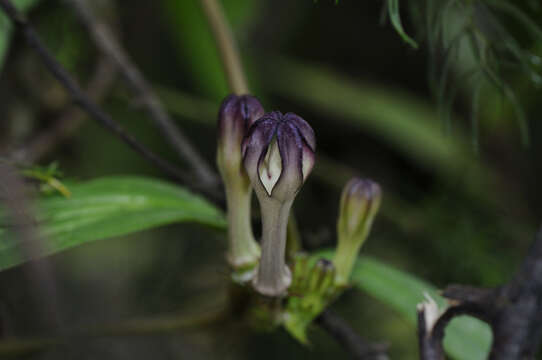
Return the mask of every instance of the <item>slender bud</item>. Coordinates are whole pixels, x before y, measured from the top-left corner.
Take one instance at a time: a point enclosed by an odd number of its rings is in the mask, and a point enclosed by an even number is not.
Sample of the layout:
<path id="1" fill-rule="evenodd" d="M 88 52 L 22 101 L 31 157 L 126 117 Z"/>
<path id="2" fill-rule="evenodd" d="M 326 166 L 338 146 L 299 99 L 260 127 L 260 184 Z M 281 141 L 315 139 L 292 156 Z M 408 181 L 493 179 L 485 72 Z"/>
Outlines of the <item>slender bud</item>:
<path id="1" fill-rule="evenodd" d="M 262 255 L 254 283 L 255 289 L 266 296 L 278 296 L 284 294 L 291 282 L 291 273 L 285 263 L 285 253 L 287 226 L 290 209 L 294 199 L 313 167 L 314 163 L 315 139 L 314 132 L 307 122 L 297 115 L 290 113 L 285 114 L 275 111 L 265 115 L 252 125 L 243 143 L 243 162 L 260 204 L 262 216 Z"/>
<path id="2" fill-rule="evenodd" d="M 371 180 L 367 179 L 353 178 L 347 184 L 343 190 L 340 205 L 340 211 L 337 225 L 338 247 L 333 261 L 337 269 L 336 278 L 337 285 L 347 285 L 352 268 L 357 257 L 359 250 L 365 241 L 370 231 L 374 219 L 379 209 L 381 201 L 381 190 L 379 185 Z"/>
<path id="3" fill-rule="evenodd" d="M 250 219 L 250 204 L 252 190 L 249 179 L 242 165 L 241 143 L 249 128 L 257 119 L 263 115 L 264 111 L 260 103 L 255 97 L 248 95 L 239 96 L 231 95 L 224 99 L 219 111 L 218 122 L 218 137 L 217 164 L 224 183 L 228 210 L 228 237 L 229 241 L 228 260 L 233 268 L 237 270 L 234 274 L 239 280 L 247 280 L 253 275 L 255 266 L 260 256 L 260 249 L 253 236 Z"/>
<path id="4" fill-rule="evenodd" d="M 327 292 L 328 292 L 333 284 L 333 280 L 335 276 L 335 272 L 336 270 L 333 263 L 331 261 L 322 258 L 317 261 L 313 267 L 310 275 L 308 281 L 308 292 L 314 293 L 324 299 Z"/>

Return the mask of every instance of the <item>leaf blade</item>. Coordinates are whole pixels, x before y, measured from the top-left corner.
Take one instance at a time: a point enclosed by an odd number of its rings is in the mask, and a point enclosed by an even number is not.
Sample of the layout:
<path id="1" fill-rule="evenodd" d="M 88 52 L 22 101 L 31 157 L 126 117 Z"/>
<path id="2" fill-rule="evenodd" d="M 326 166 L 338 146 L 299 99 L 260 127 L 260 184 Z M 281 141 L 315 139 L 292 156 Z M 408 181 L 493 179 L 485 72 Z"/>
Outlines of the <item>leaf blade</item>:
<path id="1" fill-rule="evenodd" d="M 224 228 L 226 224 L 222 213 L 203 199 L 177 186 L 155 179 L 127 176 L 116 176 L 92 180 L 84 183 L 70 186 L 72 193 L 70 199 L 59 195 L 39 200 L 37 204 L 37 217 L 39 233 L 43 238 L 44 244 L 39 256 L 48 256 L 92 241 L 129 234 L 131 233 L 177 222 L 193 222 L 218 228 Z M 21 244 L 11 236 L 10 232 L 5 229 L 0 229 L 0 271 L 4 270 L 30 260 L 30 256 L 21 251 Z"/>
<path id="2" fill-rule="evenodd" d="M 417 50 L 418 45 L 405 31 L 402 25 L 401 19 L 399 11 L 399 0 L 388 0 L 388 12 L 390 20 L 392 24 L 396 31 L 404 41 Z"/>

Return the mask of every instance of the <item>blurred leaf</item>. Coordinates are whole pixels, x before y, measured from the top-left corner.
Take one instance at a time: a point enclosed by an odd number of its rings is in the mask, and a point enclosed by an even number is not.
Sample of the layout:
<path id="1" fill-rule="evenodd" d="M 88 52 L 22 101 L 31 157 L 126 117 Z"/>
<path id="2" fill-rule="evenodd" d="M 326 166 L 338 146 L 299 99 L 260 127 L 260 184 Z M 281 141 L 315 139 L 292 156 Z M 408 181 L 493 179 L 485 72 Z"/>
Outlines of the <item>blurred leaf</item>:
<path id="1" fill-rule="evenodd" d="M 188 69 L 198 93 L 212 99 L 219 100 L 230 92 L 228 88 L 224 72 L 218 51 L 207 22 L 198 0 L 167 0 L 163 2 L 165 20 L 170 25 L 171 35 L 176 44 L 180 59 Z M 228 22 L 235 28 L 243 24 L 252 12 L 257 2 L 245 0 L 230 0 L 222 2 Z"/>
<path id="2" fill-rule="evenodd" d="M 216 102 L 202 98 L 199 98 L 189 94 L 181 92 L 177 90 L 159 85 L 155 85 L 155 90 L 168 110 L 173 115 L 180 116 L 187 120 L 194 120 L 195 122 L 210 126 L 215 126 L 219 106 Z"/>
<path id="3" fill-rule="evenodd" d="M 538 57 L 523 47 L 524 40 L 516 39 L 509 21 L 505 21 L 505 15 L 514 20 L 534 39 L 541 39 L 542 31 L 536 22 L 530 19 L 523 11 L 508 0 L 468 1 L 446 0 L 442 6 L 427 6 L 426 12 L 428 26 L 427 35 L 430 54 L 430 82 L 439 103 L 439 109 L 445 114 L 441 118 L 446 119 L 451 110 L 453 103 L 448 92 L 444 92 L 450 82 L 452 89 L 460 88 L 463 93 L 469 93 L 472 97 L 478 82 L 468 78 L 472 75 L 482 74 L 491 85 L 503 93 L 514 109 L 518 123 L 522 142 L 526 146 L 529 141 L 529 131 L 527 121 L 522 106 L 514 94 L 513 88 L 507 85 L 507 74 L 515 74 L 524 76 L 537 85 L 541 78 L 533 63 Z M 450 80 L 440 80 L 440 91 L 436 88 L 438 71 L 443 73 L 450 72 Z M 437 56 L 439 47 L 445 49 L 443 56 Z M 466 34 L 468 38 L 461 38 Z"/>
<path id="4" fill-rule="evenodd" d="M 483 79 L 479 78 L 476 85 L 475 85 L 472 97 L 471 106 L 471 121 L 472 141 L 472 145 L 477 154 L 479 152 L 479 126 L 478 122 L 479 108 L 479 99 L 483 84 Z"/>
<path id="5" fill-rule="evenodd" d="M 442 174 L 449 175 L 468 166 L 473 168 L 470 175 L 478 177 L 483 176 L 479 163 L 475 165 L 469 150 L 469 140 L 459 134 L 446 136 L 439 127 L 438 116 L 431 105 L 406 92 L 353 81 L 324 67 L 273 58 L 273 67 L 268 67 L 266 81 L 267 88 L 307 105 L 327 116 L 336 123 L 340 121 L 359 127 L 396 147 L 400 153 L 407 155 L 421 165 L 435 169 Z"/>
<path id="6" fill-rule="evenodd" d="M 530 142 L 529 133 L 528 121 L 525 113 L 523 108 L 518 99 L 513 89 L 503 80 L 489 68 L 485 68 L 485 73 L 489 79 L 493 82 L 494 86 L 501 92 L 510 103 L 514 109 L 517 120 L 520 133 L 523 145 L 529 145 Z"/>
<path id="7" fill-rule="evenodd" d="M 46 256 L 93 241 L 128 234 L 162 225 L 178 222 L 195 222 L 215 227 L 224 228 L 226 224 L 222 213 L 208 202 L 184 189 L 156 179 L 139 177 L 117 176 L 97 179 L 83 183 L 70 185 L 71 197 L 56 196 L 41 198 L 37 204 L 37 221 L 44 242 L 41 247 L 39 256 Z M 0 271 L 30 260 L 28 254 L 7 228 L 0 229 Z M 4 216 L 1 223 L 5 223 L 8 219 Z"/>
<path id="8" fill-rule="evenodd" d="M 292 101 L 308 107 L 322 118 L 328 118 L 337 132 L 350 130 L 342 125 L 349 125 L 361 129 L 395 148 L 398 154 L 409 158 L 418 165 L 435 173 L 445 184 L 461 184 L 461 190 L 489 208 L 500 208 L 505 198 L 493 196 L 501 186 L 500 177 L 481 159 L 476 157 L 470 145 L 470 139 L 459 129 L 454 129 L 453 133 L 445 134 L 440 127 L 437 113 L 432 105 L 418 97 L 399 89 L 389 88 L 353 80 L 322 66 L 276 57 L 268 56 L 262 79 L 267 90 L 285 97 Z M 503 194 L 507 201 L 515 201 L 514 197 Z M 324 143 L 320 149 L 326 151 Z M 453 122 L 460 122 L 454 118 Z"/>
<path id="9" fill-rule="evenodd" d="M 500 0 L 488 0 L 488 4 L 492 7 L 499 10 L 508 15 L 512 17 L 516 18 L 519 24 L 523 25 L 533 36 L 538 38 L 538 40 L 542 41 L 542 28 L 535 22 L 520 8 L 510 1 Z"/>
<path id="10" fill-rule="evenodd" d="M 0 70 L 2 69 L 8 49 L 10 44 L 12 27 L 9 20 L 5 16 L 1 10 L 0 13 Z M 13 4 L 21 11 L 26 11 L 39 2 L 39 0 L 13 0 Z"/>
<path id="11" fill-rule="evenodd" d="M 392 24 L 395 29 L 402 39 L 414 48 L 418 48 L 418 45 L 411 37 L 407 35 L 403 28 L 400 15 L 400 11 L 399 0 L 388 0 L 388 13 Z"/>
<path id="12" fill-rule="evenodd" d="M 424 281 L 367 256 L 361 256 L 355 266 L 352 275 L 352 283 L 360 289 L 393 308 L 415 327 L 417 322 L 416 311 L 417 304 L 423 302 L 425 292 L 434 299 L 442 310 L 446 305 L 446 300 L 438 294 L 437 289 Z M 447 328 L 444 343 L 444 347 L 448 354 L 454 358 L 464 360 L 475 360 L 486 359 L 490 348 L 492 336 L 488 325 L 472 317 L 462 316 L 453 320 Z M 333 251 L 325 251 L 317 255 L 332 259 Z"/>

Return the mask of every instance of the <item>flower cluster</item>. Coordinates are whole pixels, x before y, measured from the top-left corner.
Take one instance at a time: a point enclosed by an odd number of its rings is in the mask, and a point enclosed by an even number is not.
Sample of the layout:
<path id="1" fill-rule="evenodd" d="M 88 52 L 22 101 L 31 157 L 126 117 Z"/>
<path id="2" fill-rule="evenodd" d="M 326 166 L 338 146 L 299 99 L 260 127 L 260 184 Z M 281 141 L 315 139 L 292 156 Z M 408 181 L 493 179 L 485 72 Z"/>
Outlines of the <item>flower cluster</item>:
<path id="1" fill-rule="evenodd" d="M 286 233 L 290 209 L 295 197 L 314 165 L 315 135 L 308 123 L 300 117 L 291 113 L 283 114 L 277 111 L 264 114 L 263 108 L 257 99 L 248 95 L 242 96 L 230 95 L 223 102 L 219 112 L 217 164 L 224 182 L 228 207 L 229 239 L 228 259 L 234 270 L 234 279 L 241 281 L 246 281 L 252 278 L 254 287 L 260 293 L 270 296 L 283 295 L 291 282 L 291 273 L 285 262 Z M 254 239 L 250 223 L 250 201 L 252 189 L 254 189 L 260 203 L 262 218 L 262 251 Z"/>
<path id="2" fill-rule="evenodd" d="M 265 113 L 259 101 L 252 96 L 230 95 L 224 100 L 219 112 L 217 163 L 224 182 L 228 210 L 229 238 L 228 260 L 233 268 L 234 279 L 244 283 L 250 282 L 258 293 L 271 297 L 285 296 L 292 282 L 292 274 L 285 260 L 288 221 L 293 202 L 314 166 L 316 143 L 314 131 L 308 123 L 298 115 L 276 111 Z M 355 178 L 346 185 L 341 198 L 340 212 L 337 225 L 338 247 L 332 262 L 320 260 L 310 271 L 297 271 L 294 288 L 305 295 L 305 300 L 294 306 L 294 312 L 309 312 L 288 326 L 298 329 L 298 338 L 302 338 L 303 329 L 337 294 L 347 284 L 358 252 L 367 237 L 381 201 L 381 191 L 378 184 L 370 180 Z M 251 229 L 250 210 L 252 189 L 254 190 L 260 205 L 262 225 L 262 237 L 259 245 L 255 240 Z M 298 269 L 300 264 L 288 264 Z"/>

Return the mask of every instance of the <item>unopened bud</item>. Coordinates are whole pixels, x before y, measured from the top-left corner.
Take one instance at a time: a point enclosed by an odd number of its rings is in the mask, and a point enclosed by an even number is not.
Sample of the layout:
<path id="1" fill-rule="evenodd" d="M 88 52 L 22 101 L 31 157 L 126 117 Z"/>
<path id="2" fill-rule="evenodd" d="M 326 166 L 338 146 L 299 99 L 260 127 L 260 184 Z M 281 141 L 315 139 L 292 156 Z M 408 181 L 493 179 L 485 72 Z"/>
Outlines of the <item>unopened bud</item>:
<path id="1" fill-rule="evenodd" d="M 338 245 L 336 253 L 333 261 L 337 269 L 336 282 L 339 285 L 346 285 L 350 276 L 351 271 L 358 254 L 359 250 L 365 241 L 370 231 L 372 224 L 380 206 L 381 198 L 381 191 L 380 187 L 376 182 L 366 179 L 354 178 L 348 182 L 344 189 L 341 197 L 340 210 L 337 226 Z"/>
<path id="2" fill-rule="evenodd" d="M 263 107 L 255 97 L 248 95 L 239 96 L 235 95 L 230 95 L 223 100 L 219 111 L 218 122 L 218 138 L 217 161 L 220 172 L 225 181 L 238 181 L 239 178 L 246 178 L 246 174 L 242 165 L 241 146 L 243 139 L 251 125 L 259 118 L 264 115 Z"/>
<path id="3" fill-rule="evenodd" d="M 325 294 L 330 288 L 333 282 L 335 275 L 335 269 L 334 265 L 331 261 L 322 258 L 317 261 L 313 267 L 310 274 L 308 283 L 309 287 L 308 291 L 320 295 L 323 299 Z"/>

